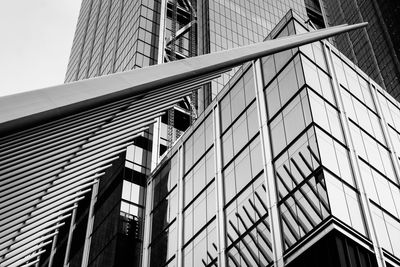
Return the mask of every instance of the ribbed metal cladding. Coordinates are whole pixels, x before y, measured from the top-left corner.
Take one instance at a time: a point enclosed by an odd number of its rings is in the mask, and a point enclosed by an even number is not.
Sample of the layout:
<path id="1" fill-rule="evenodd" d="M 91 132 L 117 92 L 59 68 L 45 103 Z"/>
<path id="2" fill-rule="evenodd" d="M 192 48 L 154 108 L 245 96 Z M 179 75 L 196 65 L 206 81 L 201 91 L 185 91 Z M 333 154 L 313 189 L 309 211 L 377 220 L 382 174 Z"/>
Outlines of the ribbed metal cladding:
<path id="1" fill-rule="evenodd" d="M 71 215 L 72 211 L 83 197 L 119 156 L 133 140 L 137 136 L 151 125 L 166 110 L 181 100 L 184 96 L 189 95 L 192 89 L 220 75 L 218 73 L 197 78 L 187 82 L 173 85 L 95 108 L 11 134 L 0 139 L 0 266 L 17 266 L 24 265 L 29 266 L 35 264 L 47 245 L 51 244 L 53 237 L 58 232 L 58 228 L 64 224 L 64 220 Z"/>

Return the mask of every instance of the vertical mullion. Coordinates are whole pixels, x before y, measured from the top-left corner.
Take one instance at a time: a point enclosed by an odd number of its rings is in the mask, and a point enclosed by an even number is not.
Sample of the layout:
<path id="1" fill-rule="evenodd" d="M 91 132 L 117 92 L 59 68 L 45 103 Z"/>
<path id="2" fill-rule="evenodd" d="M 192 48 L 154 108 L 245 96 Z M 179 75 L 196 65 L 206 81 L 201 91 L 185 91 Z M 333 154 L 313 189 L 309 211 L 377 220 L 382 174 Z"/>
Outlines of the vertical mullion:
<path id="1" fill-rule="evenodd" d="M 332 54 L 330 45 L 325 41 L 323 47 L 325 56 L 327 60 L 327 64 L 328 70 L 332 77 L 332 83 L 333 93 L 337 103 L 337 106 L 341 112 L 339 112 L 339 117 L 340 121 L 343 126 L 343 132 L 344 138 L 349 149 L 350 161 L 353 171 L 356 182 L 360 195 L 360 205 L 362 209 L 365 218 L 365 222 L 367 230 L 370 235 L 378 265 L 380 267 L 385 266 L 383 254 L 375 229 L 372 219 L 372 214 L 369 200 L 361 176 L 357 152 L 354 147 L 349 125 L 350 123 L 345 111 L 343 102 L 339 88 L 339 84 L 337 80 L 336 72 L 332 60 Z"/>
<path id="2" fill-rule="evenodd" d="M 220 120 L 221 120 L 220 113 L 220 108 L 218 103 L 213 109 L 213 112 L 214 136 L 215 174 L 216 179 L 215 179 L 217 206 L 217 216 L 218 238 L 219 242 L 218 261 L 219 262 L 218 266 L 224 267 L 227 266 L 226 251 L 226 230 L 224 210 L 224 193 L 222 171 L 222 150 Z"/>
<path id="3" fill-rule="evenodd" d="M 261 64 L 261 59 L 257 59 L 256 61 L 253 61 L 253 73 L 255 81 L 256 99 L 258 112 L 260 139 L 262 150 L 263 166 L 267 196 L 267 205 L 269 216 L 268 215 L 271 228 L 271 238 L 272 240 L 274 260 L 275 266 L 284 266 L 283 255 L 283 244 L 281 227 L 277 202 L 277 191 L 272 160 L 272 149 L 269 128 L 267 122 L 268 122 L 266 102 L 263 89 L 263 82 Z"/>
<path id="4" fill-rule="evenodd" d="M 178 235 L 177 254 L 177 265 L 178 267 L 182 267 L 183 265 L 183 253 L 184 233 L 183 222 L 184 216 L 183 218 L 184 198 L 183 192 L 184 186 L 183 188 L 184 162 L 183 144 L 179 147 L 178 154 L 178 169 L 179 171 L 177 183 L 178 197 L 178 208 L 177 221 L 177 225 L 176 227 Z"/>
<path id="5" fill-rule="evenodd" d="M 98 178 L 95 184 L 93 184 L 91 200 L 89 210 L 88 217 L 88 221 L 86 231 L 84 247 L 82 262 L 82 267 L 88 266 L 89 257 L 91 242 L 91 237 L 93 229 L 94 217 L 94 207 L 97 200 L 98 189 L 99 185 L 99 181 Z"/>

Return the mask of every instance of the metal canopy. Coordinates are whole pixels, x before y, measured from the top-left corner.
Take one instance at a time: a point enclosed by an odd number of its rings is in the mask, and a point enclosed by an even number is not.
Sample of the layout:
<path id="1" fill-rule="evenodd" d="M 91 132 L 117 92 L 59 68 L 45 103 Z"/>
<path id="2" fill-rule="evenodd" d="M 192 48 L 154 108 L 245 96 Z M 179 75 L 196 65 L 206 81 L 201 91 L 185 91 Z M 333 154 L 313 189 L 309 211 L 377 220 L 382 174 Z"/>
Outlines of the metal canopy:
<path id="1" fill-rule="evenodd" d="M 192 79 L 198 79 L 203 75 L 226 70 L 251 60 L 333 36 L 345 32 L 367 26 L 367 22 L 348 26 L 344 25 L 329 28 L 267 41 L 251 45 L 167 63 L 134 70 L 61 85 L 3 97 L 0 98 L 0 125 L 1 133 L 8 132 L 22 127 L 28 124 L 33 124 L 71 114 L 106 103 L 143 93 L 159 90 L 163 87 L 168 86 L 184 81 L 188 82 Z"/>
<path id="2" fill-rule="evenodd" d="M 264 42 L 244 47 L 135 70 L 4 97 L 0 97 L 0 210 L 0 266 L 16 266 L 22 264 L 36 264 L 39 255 L 44 252 L 44 246 L 48 245 L 77 204 L 111 165 L 125 150 L 135 137 L 150 126 L 155 119 L 201 84 L 209 81 L 228 69 L 251 60 L 326 38 L 334 35 L 365 26 L 364 23 L 350 26 L 340 26 Z"/>

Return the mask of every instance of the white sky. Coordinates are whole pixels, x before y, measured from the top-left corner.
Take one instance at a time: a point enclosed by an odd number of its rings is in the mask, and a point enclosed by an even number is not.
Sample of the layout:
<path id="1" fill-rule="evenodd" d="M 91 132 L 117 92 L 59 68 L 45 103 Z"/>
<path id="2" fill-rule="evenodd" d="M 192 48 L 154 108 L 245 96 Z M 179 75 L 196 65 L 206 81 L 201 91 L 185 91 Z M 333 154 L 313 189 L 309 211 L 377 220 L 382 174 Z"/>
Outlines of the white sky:
<path id="1" fill-rule="evenodd" d="M 63 83 L 80 7 L 81 0 L 0 0 L 0 96 L 12 94 L 30 90 L 42 88 Z"/>

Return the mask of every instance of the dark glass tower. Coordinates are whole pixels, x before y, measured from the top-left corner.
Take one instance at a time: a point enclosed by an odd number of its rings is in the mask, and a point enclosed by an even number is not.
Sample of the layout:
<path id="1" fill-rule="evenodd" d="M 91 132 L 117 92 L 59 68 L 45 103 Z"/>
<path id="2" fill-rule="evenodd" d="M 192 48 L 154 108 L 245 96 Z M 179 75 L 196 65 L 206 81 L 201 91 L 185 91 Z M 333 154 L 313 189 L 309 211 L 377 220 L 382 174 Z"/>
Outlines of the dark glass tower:
<path id="1" fill-rule="evenodd" d="M 399 23 L 400 1 L 371 0 L 322 0 L 327 25 L 332 26 L 346 23 L 350 24 L 365 21 L 370 22 L 367 28 L 343 35 L 334 38 L 335 44 L 343 53 L 355 63 L 372 78 L 388 91 L 392 96 L 399 100 L 400 98 L 400 53 L 399 44 L 400 38 Z"/>

